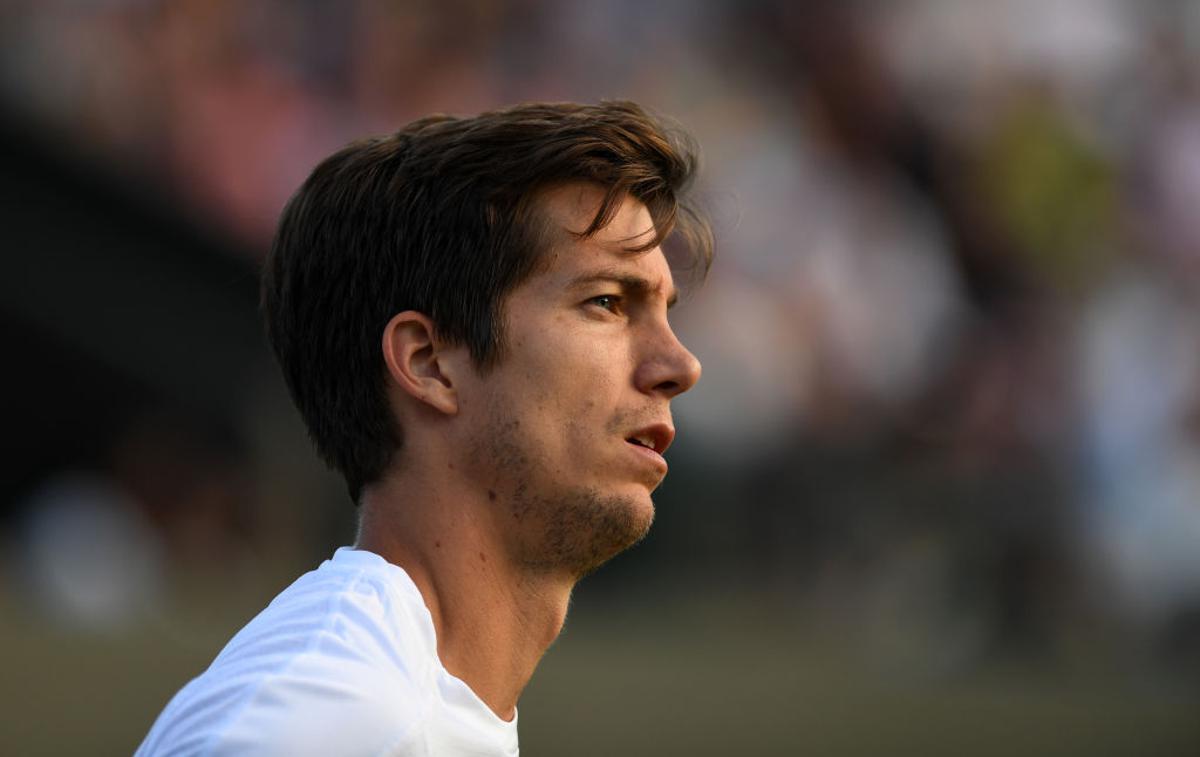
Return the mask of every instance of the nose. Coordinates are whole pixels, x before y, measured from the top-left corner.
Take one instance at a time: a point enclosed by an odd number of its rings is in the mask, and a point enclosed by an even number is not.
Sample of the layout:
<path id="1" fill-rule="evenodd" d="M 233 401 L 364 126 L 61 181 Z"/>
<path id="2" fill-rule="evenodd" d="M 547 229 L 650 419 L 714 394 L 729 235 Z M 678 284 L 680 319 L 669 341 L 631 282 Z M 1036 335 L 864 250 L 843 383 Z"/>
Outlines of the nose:
<path id="1" fill-rule="evenodd" d="M 692 388 L 700 378 L 701 366 L 699 361 L 679 340 L 669 326 L 664 326 L 658 337 L 654 340 L 638 368 L 635 380 L 638 389 L 644 393 L 655 394 L 670 399 Z"/>

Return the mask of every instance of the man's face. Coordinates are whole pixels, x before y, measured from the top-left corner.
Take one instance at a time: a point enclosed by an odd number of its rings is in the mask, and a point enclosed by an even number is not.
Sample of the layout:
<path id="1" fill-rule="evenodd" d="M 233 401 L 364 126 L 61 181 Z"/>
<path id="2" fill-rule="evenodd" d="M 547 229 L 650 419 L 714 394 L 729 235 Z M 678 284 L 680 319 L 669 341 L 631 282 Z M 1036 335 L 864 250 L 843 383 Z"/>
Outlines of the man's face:
<path id="1" fill-rule="evenodd" d="M 496 524 L 508 537 L 513 552 L 525 566 L 584 574 L 643 537 L 653 518 L 651 494 L 668 472 L 662 454 L 675 435 L 668 402 L 698 381 L 701 365 L 679 342 L 668 324 L 667 311 L 676 296 L 671 272 L 660 248 L 637 254 L 627 251 L 652 238 L 652 220 L 644 206 L 628 198 L 608 226 L 590 239 L 580 241 L 567 234 L 555 234 L 544 267 L 510 294 L 503 309 L 505 342 L 497 367 L 462 387 L 459 418 L 469 468 L 496 504 Z M 586 229 L 600 202 L 602 192 L 589 186 L 572 185 L 547 193 L 544 207 L 554 229 Z"/>

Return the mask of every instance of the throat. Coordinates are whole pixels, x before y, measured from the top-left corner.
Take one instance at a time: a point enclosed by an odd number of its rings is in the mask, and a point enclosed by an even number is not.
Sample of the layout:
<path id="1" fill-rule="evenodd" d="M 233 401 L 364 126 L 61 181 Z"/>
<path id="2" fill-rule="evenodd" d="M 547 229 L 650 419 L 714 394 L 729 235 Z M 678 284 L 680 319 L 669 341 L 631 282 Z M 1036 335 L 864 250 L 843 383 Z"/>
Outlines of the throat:
<path id="1" fill-rule="evenodd" d="M 518 699 L 545 652 L 558 636 L 564 625 L 573 583 L 553 582 L 544 576 L 527 576 L 474 600 L 442 597 L 435 625 L 439 658 L 447 671 L 465 682 L 498 717 L 508 720 L 513 716 Z"/>

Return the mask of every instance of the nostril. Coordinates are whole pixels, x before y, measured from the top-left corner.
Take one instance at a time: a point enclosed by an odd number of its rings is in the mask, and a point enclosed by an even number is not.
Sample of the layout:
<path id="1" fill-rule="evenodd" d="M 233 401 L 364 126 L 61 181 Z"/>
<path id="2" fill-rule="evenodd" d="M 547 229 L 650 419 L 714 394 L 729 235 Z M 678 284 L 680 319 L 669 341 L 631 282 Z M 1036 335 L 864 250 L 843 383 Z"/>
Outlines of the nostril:
<path id="1" fill-rule="evenodd" d="M 666 380 L 655 385 L 654 392 L 668 399 L 673 398 L 686 391 L 686 387 L 682 382 L 674 380 Z"/>

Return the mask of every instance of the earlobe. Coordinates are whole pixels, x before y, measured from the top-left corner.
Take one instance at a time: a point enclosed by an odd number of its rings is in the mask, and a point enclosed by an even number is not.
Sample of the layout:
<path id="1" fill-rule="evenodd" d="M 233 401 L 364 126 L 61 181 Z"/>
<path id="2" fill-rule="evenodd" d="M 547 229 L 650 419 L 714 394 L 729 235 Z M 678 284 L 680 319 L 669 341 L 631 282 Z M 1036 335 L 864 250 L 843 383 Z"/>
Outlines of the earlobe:
<path id="1" fill-rule="evenodd" d="M 394 316 L 385 327 L 381 345 L 386 366 L 391 382 L 412 397 L 442 413 L 452 415 L 458 412 L 457 393 L 443 363 L 442 346 L 437 339 L 433 322 L 425 315 L 416 311 L 404 311 Z"/>

